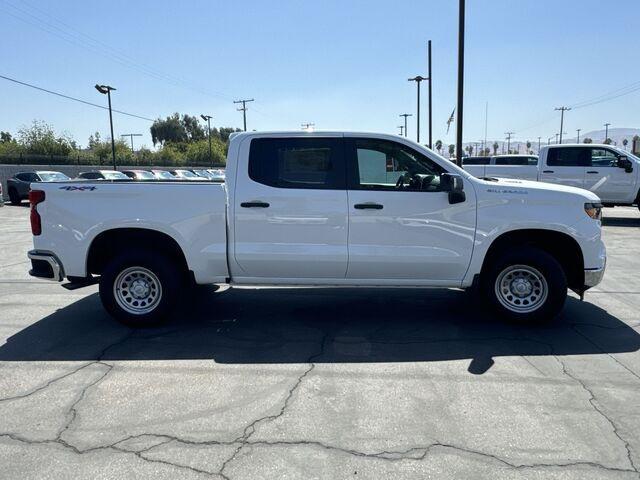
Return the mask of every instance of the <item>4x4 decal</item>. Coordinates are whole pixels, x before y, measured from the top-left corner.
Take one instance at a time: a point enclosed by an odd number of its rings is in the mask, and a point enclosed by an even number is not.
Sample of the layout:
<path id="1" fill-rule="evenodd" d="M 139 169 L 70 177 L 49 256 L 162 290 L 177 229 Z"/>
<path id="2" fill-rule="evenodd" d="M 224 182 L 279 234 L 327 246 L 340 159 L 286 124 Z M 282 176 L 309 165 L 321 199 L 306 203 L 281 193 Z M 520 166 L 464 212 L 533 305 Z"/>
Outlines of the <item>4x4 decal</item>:
<path id="1" fill-rule="evenodd" d="M 64 186 L 60 187 L 60 189 L 68 191 L 92 191 L 96 189 L 98 187 L 92 186 Z"/>

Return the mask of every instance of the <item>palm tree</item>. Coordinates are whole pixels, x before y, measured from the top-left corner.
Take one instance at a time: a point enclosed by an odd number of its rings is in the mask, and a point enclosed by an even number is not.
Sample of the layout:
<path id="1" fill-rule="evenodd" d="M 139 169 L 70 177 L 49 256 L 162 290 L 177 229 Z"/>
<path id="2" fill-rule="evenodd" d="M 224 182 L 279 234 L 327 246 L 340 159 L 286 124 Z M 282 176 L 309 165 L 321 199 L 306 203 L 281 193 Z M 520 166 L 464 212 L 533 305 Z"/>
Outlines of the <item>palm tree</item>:
<path id="1" fill-rule="evenodd" d="M 498 142 L 494 142 L 492 146 L 493 148 L 493 154 L 496 155 L 498 150 L 499 146 Z"/>
<path id="2" fill-rule="evenodd" d="M 531 150 L 531 142 L 529 141 L 527 141 L 526 144 L 527 149 L 527 153 L 532 153 Z"/>
<path id="3" fill-rule="evenodd" d="M 444 143 L 440 140 L 437 140 L 435 143 L 436 150 L 437 150 L 439 154 L 442 148 L 443 144 Z"/>
<path id="4" fill-rule="evenodd" d="M 625 150 L 628 144 L 628 139 L 624 138 L 626 139 L 623 139 L 622 143 L 625 148 Z"/>
<path id="5" fill-rule="evenodd" d="M 591 138 L 587 137 L 585 137 L 583 141 L 583 143 L 587 144 L 591 144 L 593 142 Z"/>
<path id="6" fill-rule="evenodd" d="M 455 146 L 456 145 L 450 144 L 448 148 L 448 150 L 450 158 L 452 157 L 455 151 Z"/>

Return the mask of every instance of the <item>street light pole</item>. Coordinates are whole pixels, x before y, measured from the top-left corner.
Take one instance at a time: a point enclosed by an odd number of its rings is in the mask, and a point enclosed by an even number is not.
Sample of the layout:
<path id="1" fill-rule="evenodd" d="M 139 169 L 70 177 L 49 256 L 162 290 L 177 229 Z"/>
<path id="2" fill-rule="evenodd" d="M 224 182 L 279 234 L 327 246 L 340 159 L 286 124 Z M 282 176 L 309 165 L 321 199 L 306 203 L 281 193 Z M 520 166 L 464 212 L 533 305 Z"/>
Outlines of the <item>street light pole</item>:
<path id="1" fill-rule="evenodd" d="M 400 131 L 399 135 L 402 136 L 403 136 L 403 131 L 404 127 L 403 125 L 399 125 L 401 126 L 396 127 L 400 129 Z"/>
<path id="2" fill-rule="evenodd" d="M 459 17 L 458 40 L 458 67 L 457 90 L 457 124 L 456 139 L 457 161 L 458 166 L 462 167 L 462 158 L 463 154 L 462 150 L 463 134 L 463 105 L 464 83 L 464 48 L 465 26 L 465 0 L 459 0 Z"/>
<path id="3" fill-rule="evenodd" d="M 608 129 L 611 124 L 610 123 L 606 123 L 604 124 L 605 128 L 605 144 L 608 138 Z"/>
<path id="4" fill-rule="evenodd" d="M 575 143 L 580 143 L 580 135 L 581 129 L 577 129 L 577 142 Z"/>
<path id="5" fill-rule="evenodd" d="M 408 81 L 415 81 L 417 85 L 417 129 L 416 140 L 419 144 L 420 140 L 420 85 L 422 81 L 426 80 L 428 79 L 419 75 L 413 78 L 409 78 Z"/>
<path id="6" fill-rule="evenodd" d="M 505 132 L 505 134 L 507 137 L 507 143 L 508 141 L 507 150 L 507 154 L 509 154 L 511 153 L 510 148 L 510 144 L 511 136 L 516 132 Z"/>
<path id="7" fill-rule="evenodd" d="M 407 125 L 407 117 L 412 116 L 412 114 L 404 113 L 399 115 L 400 117 L 404 117 L 404 136 L 407 137 L 407 130 L 408 132 Z"/>
<path id="8" fill-rule="evenodd" d="M 212 153 L 211 136 L 210 121 L 212 117 L 213 116 L 201 114 L 201 118 L 207 122 L 208 128 L 208 132 L 209 162 L 213 168 Z"/>
<path id="9" fill-rule="evenodd" d="M 112 153 L 113 169 L 117 170 L 115 151 L 115 142 L 113 129 L 112 110 L 110 94 L 111 91 L 116 89 L 110 86 L 106 85 L 102 85 L 96 84 L 95 86 L 96 90 L 102 94 L 106 94 L 108 98 L 108 104 L 110 124 L 111 139 L 112 149 Z"/>
<path id="10" fill-rule="evenodd" d="M 429 140 L 428 145 L 431 150 L 433 148 L 432 141 L 432 66 L 431 45 L 432 43 L 430 39 L 428 42 L 428 113 L 429 131 L 428 129 Z"/>
<path id="11" fill-rule="evenodd" d="M 243 113 L 243 121 L 244 131 L 248 130 L 247 129 L 246 120 L 246 112 L 247 110 L 246 103 L 254 101 L 253 97 L 252 99 L 246 99 L 235 101 L 232 102 L 235 104 L 242 104 L 242 107 L 237 109 L 238 111 L 242 111 Z"/>
<path id="12" fill-rule="evenodd" d="M 541 146 L 541 138 L 539 135 L 538 140 L 538 153 L 539 153 Z"/>

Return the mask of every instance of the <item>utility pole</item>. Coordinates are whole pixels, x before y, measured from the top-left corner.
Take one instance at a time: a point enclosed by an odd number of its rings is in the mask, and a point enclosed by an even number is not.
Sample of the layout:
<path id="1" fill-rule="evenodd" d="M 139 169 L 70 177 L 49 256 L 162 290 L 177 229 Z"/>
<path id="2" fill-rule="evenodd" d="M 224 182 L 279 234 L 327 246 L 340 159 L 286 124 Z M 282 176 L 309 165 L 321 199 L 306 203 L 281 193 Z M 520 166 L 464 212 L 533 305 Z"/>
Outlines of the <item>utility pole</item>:
<path id="1" fill-rule="evenodd" d="M 399 115 L 400 117 L 404 117 L 404 136 L 407 137 L 407 130 L 408 132 L 407 125 L 407 117 L 412 116 L 412 114 L 404 113 Z"/>
<path id="2" fill-rule="evenodd" d="M 562 107 L 558 107 L 554 109 L 557 111 L 561 111 L 561 115 L 560 134 L 559 141 L 561 145 L 562 143 L 563 123 L 564 116 L 564 112 L 572 109 L 567 107 L 563 106 Z"/>
<path id="3" fill-rule="evenodd" d="M 542 137 L 538 136 L 538 153 L 539 153 L 541 146 L 541 138 Z"/>
<path id="4" fill-rule="evenodd" d="M 556 142 L 554 143 L 558 144 L 558 138 L 559 134 L 557 133 L 555 134 L 556 138 Z"/>
<path id="5" fill-rule="evenodd" d="M 142 134 L 134 133 L 129 133 L 127 134 L 122 134 L 119 136 L 124 137 L 130 137 L 131 149 L 132 153 L 135 153 L 134 148 L 133 137 L 136 136 L 134 137 L 142 136 Z"/>
<path id="6" fill-rule="evenodd" d="M 403 125 L 399 125 L 401 126 L 396 127 L 400 129 L 400 131 L 399 135 L 402 136 L 403 136 L 403 131 L 404 127 Z"/>
<path id="7" fill-rule="evenodd" d="M 464 48 L 465 26 L 465 0 L 459 0 L 459 15 L 458 38 L 458 64 L 457 87 L 457 120 L 456 139 L 457 161 L 458 166 L 462 167 L 462 162 L 463 122 L 463 105 L 464 83 Z"/>
<path id="8" fill-rule="evenodd" d="M 577 139 L 576 143 L 580 143 L 580 135 L 581 129 L 577 129 Z"/>
<path id="9" fill-rule="evenodd" d="M 428 118 L 429 126 L 428 133 L 429 137 L 428 146 L 431 150 L 433 148 L 432 145 L 432 72 L 431 39 L 428 42 Z"/>
<path id="10" fill-rule="evenodd" d="M 246 103 L 252 102 L 254 101 L 253 97 L 252 99 L 244 99 L 236 101 L 233 101 L 234 104 L 242 104 L 242 107 L 238 108 L 237 111 L 242 111 L 243 113 L 243 125 L 245 133 L 247 131 L 246 118 L 246 112 L 247 110 Z"/>
<path id="11" fill-rule="evenodd" d="M 115 142 L 113 130 L 112 109 L 111 103 L 110 92 L 116 90 L 115 88 L 107 85 L 102 85 L 96 84 L 95 86 L 96 90 L 102 94 L 106 94 L 108 98 L 108 103 L 110 126 L 111 135 L 112 153 L 113 169 L 117 170 L 115 151 Z"/>
<path id="12" fill-rule="evenodd" d="M 512 135 L 516 133 L 514 132 L 505 132 L 505 134 L 507 137 L 507 143 L 508 141 L 507 148 L 507 154 L 511 153 L 510 150 L 510 143 Z"/>
<path id="13" fill-rule="evenodd" d="M 611 124 L 610 123 L 606 123 L 604 124 L 605 128 L 605 143 L 609 137 L 608 136 L 608 129 Z"/>
<path id="14" fill-rule="evenodd" d="M 485 123 L 484 140 L 484 144 L 486 147 L 487 143 L 487 136 L 488 116 L 488 102 L 487 100 L 485 107 Z"/>
<path id="15" fill-rule="evenodd" d="M 308 131 L 312 131 L 315 126 L 315 123 L 302 123 L 301 125 L 302 129 Z"/>
<path id="16" fill-rule="evenodd" d="M 210 121 L 212 118 L 212 116 L 208 115 L 201 114 L 201 118 L 207 122 L 208 129 L 209 157 L 209 162 L 212 167 L 213 165 L 212 156 L 211 135 Z"/>
<path id="17" fill-rule="evenodd" d="M 421 82 L 428 79 L 419 75 L 413 78 L 409 78 L 408 81 L 415 81 L 417 85 L 417 129 L 416 140 L 419 144 L 420 140 L 420 86 Z"/>

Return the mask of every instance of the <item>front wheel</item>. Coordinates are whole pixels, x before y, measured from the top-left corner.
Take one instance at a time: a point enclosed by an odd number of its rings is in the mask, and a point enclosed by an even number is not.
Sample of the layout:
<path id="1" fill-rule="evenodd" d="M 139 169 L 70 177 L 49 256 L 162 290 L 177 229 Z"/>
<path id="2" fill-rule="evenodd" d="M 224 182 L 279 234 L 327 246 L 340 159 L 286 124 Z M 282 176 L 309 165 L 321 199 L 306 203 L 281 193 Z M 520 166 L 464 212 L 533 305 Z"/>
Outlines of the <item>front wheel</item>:
<path id="1" fill-rule="evenodd" d="M 494 310 L 502 316 L 518 322 L 541 322 L 553 319 L 563 307 L 567 296 L 567 281 L 563 268 L 554 257 L 539 249 L 527 247 L 523 247 L 503 255 L 491 264 L 483 276 L 483 289 L 485 294 Z"/>
<path id="2" fill-rule="evenodd" d="M 132 250 L 121 254 L 113 259 L 105 268 L 101 275 L 99 287 L 100 296 L 105 309 L 114 317 L 124 324 L 135 327 L 147 327 L 156 325 L 165 320 L 175 305 L 178 296 L 182 275 L 171 258 L 163 256 L 161 252 L 151 253 L 139 250 Z"/>

